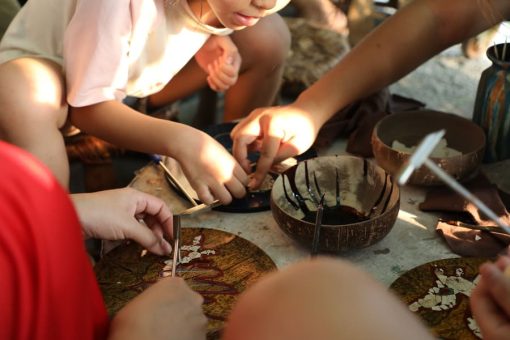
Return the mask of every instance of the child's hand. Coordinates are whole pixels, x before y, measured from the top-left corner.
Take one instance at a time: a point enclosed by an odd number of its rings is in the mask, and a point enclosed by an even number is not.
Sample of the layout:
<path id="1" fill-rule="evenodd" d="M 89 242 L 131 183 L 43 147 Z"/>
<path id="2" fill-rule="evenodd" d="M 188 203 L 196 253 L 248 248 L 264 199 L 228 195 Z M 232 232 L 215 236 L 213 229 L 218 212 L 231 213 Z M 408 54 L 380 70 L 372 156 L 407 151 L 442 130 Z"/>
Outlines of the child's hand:
<path id="1" fill-rule="evenodd" d="M 485 263 L 480 268 L 480 280 L 472 292 L 470 300 L 472 312 L 475 319 L 480 328 L 484 339 L 493 340 L 497 340 L 510 339 L 510 275 L 506 273 L 510 267 L 510 257 L 506 256 L 502 256 L 494 263 Z"/>
<path id="2" fill-rule="evenodd" d="M 81 194 L 75 194 L 71 196 L 79 217 L 85 236 L 108 240 L 115 240 L 132 239 L 153 253 L 161 255 L 168 255 L 171 251 L 171 245 L 163 238 L 171 239 L 173 230 L 173 221 L 171 212 L 164 202 L 156 197 L 131 188 L 120 189 Z"/>
<path id="3" fill-rule="evenodd" d="M 202 308 L 203 298 L 189 288 L 182 278 L 172 278 L 168 277 L 159 281 L 137 296 L 118 312 L 112 322 L 108 339 L 152 339 L 156 340 L 163 339 L 193 340 L 206 338 L 207 319 L 203 313 Z"/>
<path id="4" fill-rule="evenodd" d="M 237 198 L 243 197 L 246 193 L 245 186 L 247 185 L 248 177 L 242 168 L 223 146 L 214 139 L 205 133 L 187 126 L 181 128 L 182 134 L 176 140 L 179 144 L 178 150 L 174 158 L 179 162 L 187 179 L 197 194 L 200 200 L 205 203 L 210 204 L 217 198 L 223 204 L 231 203 L 232 195 Z"/>
<path id="5" fill-rule="evenodd" d="M 241 57 L 235 45 L 228 36 L 214 36 L 213 34 L 195 56 L 195 58 L 200 67 L 208 74 L 207 81 L 211 89 L 218 92 L 222 92 L 227 90 L 237 82 L 241 61 Z"/>

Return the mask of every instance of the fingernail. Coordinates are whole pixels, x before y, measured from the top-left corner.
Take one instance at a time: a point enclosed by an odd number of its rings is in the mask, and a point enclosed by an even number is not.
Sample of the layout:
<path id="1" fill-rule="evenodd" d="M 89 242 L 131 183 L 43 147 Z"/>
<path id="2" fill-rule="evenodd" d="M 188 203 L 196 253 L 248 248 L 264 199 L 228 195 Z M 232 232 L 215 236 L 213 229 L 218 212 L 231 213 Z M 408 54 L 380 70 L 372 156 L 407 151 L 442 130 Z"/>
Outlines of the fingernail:
<path id="1" fill-rule="evenodd" d="M 234 58 L 231 56 L 227 57 L 226 60 L 227 64 L 228 64 L 232 65 L 234 61 Z"/>
<path id="2" fill-rule="evenodd" d="M 160 243 L 163 250 L 166 254 L 170 254 L 172 251 L 172 245 L 171 247 L 170 243 L 163 239 L 161 239 Z"/>
<path id="3" fill-rule="evenodd" d="M 256 179 L 254 177 L 250 179 L 248 184 L 248 188 L 251 189 L 253 189 L 255 187 L 256 183 Z"/>

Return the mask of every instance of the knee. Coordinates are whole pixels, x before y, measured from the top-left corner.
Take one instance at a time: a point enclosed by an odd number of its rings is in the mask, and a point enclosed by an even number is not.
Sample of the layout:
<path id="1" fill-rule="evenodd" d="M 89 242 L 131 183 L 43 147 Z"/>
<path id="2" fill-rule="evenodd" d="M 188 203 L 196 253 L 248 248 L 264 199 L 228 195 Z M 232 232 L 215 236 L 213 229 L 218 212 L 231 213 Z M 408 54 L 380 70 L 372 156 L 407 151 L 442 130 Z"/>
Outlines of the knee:
<path id="1" fill-rule="evenodd" d="M 291 36 L 290 31 L 287 25 L 281 16 L 277 14 L 275 14 L 266 18 L 267 22 L 267 26 L 269 26 L 272 34 L 267 34 L 266 39 L 267 44 L 264 49 L 261 53 L 264 58 L 267 58 L 272 60 L 279 65 L 283 65 L 288 56 L 290 52 L 291 40 Z"/>
<path id="2" fill-rule="evenodd" d="M 10 85 L 8 87 L 0 86 L 0 118 L 3 128 L 12 124 L 54 124 L 58 127 L 63 125 L 67 116 L 67 105 L 65 99 L 65 87 L 62 73 L 59 66 L 49 61 L 30 58 L 24 58 L 8 62 L 0 65 L 0 82 Z"/>
<path id="3" fill-rule="evenodd" d="M 249 36 L 249 41 L 244 41 L 240 42 L 240 51 L 243 59 L 244 69 L 251 69 L 256 68 L 259 70 L 265 70 L 272 72 L 282 68 L 290 52 L 291 35 L 288 26 L 279 14 L 274 14 L 264 18 L 254 27 L 250 29 L 252 30 L 245 36 Z"/>

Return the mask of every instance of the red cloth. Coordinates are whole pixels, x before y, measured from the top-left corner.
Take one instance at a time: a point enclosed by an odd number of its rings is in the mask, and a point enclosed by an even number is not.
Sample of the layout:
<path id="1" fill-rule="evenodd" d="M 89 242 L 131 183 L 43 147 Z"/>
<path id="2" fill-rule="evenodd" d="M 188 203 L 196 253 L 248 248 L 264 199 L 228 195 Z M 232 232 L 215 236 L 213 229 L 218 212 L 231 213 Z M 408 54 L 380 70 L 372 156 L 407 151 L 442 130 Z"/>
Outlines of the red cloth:
<path id="1" fill-rule="evenodd" d="M 99 288 L 84 246 L 82 233 L 75 211 L 67 194 L 57 183 L 48 170 L 24 151 L 0 141 L 0 339 L 106 339 L 109 321 Z"/>

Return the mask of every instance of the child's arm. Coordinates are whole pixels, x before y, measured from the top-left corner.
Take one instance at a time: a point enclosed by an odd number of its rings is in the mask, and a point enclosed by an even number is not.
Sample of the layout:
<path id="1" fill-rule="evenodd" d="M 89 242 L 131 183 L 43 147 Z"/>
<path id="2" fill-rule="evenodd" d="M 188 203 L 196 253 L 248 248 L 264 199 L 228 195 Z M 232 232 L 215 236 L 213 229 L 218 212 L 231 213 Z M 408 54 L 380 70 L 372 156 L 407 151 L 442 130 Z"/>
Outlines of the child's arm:
<path id="1" fill-rule="evenodd" d="M 71 109 L 71 117 L 73 124 L 84 131 L 121 147 L 137 151 L 171 156 L 180 163 L 187 178 L 201 200 L 206 203 L 212 203 L 214 199 L 218 199 L 224 204 L 230 203 L 232 195 L 238 198 L 244 196 L 247 176 L 241 167 L 222 145 L 203 132 L 186 125 L 159 119 L 142 114 L 117 101 L 108 101 L 93 105 Z"/>
<path id="2" fill-rule="evenodd" d="M 235 45 L 229 36 L 214 36 L 213 34 L 195 56 L 195 58 L 200 67 L 208 74 L 207 81 L 211 89 L 218 92 L 222 92 L 225 91 L 236 83 L 241 63 L 241 57 Z"/>
<path id="3" fill-rule="evenodd" d="M 160 280 L 148 288 L 128 303 L 116 314 L 111 323 L 108 339 L 134 340 L 143 339 L 159 340 L 172 339 L 187 340 L 206 339 L 207 321 L 202 309 L 203 298 L 191 289 L 182 278 L 167 277 Z"/>

